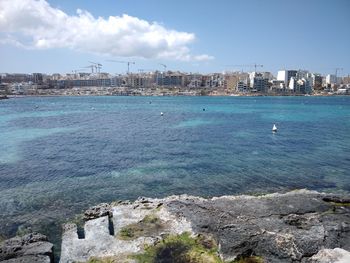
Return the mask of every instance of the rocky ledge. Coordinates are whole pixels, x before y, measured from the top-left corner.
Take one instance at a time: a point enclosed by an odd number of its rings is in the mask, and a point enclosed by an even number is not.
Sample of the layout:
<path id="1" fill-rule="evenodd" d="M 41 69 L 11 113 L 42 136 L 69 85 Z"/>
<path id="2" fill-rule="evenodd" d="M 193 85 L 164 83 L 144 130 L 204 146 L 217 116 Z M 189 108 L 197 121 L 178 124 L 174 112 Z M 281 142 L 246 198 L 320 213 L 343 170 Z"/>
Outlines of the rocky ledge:
<path id="1" fill-rule="evenodd" d="M 48 263 L 53 262 L 53 244 L 48 241 L 47 237 L 41 234 L 37 233 L 32 233 L 20 237 L 16 237 L 9 239 L 5 241 L 0 244 L 0 261 L 8 263 Z"/>
<path id="2" fill-rule="evenodd" d="M 86 211 L 84 228 L 79 230 L 75 224 L 65 224 L 62 242 L 61 262 L 217 262 L 266 262 L 270 263 L 297 262 L 335 262 L 340 263 L 350 262 L 350 197 L 332 195 L 305 190 L 299 190 L 281 194 L 270 194 L 262 196 L 225 196 L 208 199 L 184 195 L 172 196 L 162 199 L 140 198 L 134 202 L 121 202 L 97 206 Z M 178 260 L 172 260 L 175 256 Z"/>

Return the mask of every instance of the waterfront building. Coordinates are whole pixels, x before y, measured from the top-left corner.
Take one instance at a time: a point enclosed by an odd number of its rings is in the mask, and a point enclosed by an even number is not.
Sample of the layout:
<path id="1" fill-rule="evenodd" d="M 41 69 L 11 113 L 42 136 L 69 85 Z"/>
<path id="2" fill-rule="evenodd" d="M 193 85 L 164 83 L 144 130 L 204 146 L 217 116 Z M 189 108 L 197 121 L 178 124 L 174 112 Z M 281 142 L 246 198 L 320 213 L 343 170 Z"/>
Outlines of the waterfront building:
<path id="1" fill-rule="evenodd" d="M 186 86 L 189 88 L 194 88 L 194 89 L 202 87 L 202 75 L 198 74 L 190 74 L 186 76 Z"/>
<path id="2" fill-rule="evenodd" d="M 17 73 L 11 74 L 4 73 L 2 77 L 2 83 L 19 83 L 32 81 L 32 75 L 28 74 L 21 74 Z"/>
<path id="3" fill-rule="evenodd" d="M 318 90 L 322 88 L 323 77 L 319 74 L 316 73 L 312 74 L 312 85 L 313 89 Z"/>
<path id="4" fill-rule="evenodd" d="M 269 79 L 264 77 L 262 73 L 253 72 L 249 74 L 249 85 L 251 89 L 252 92 L 259 92 L 263 93 L 267 92 L 267 91 L 269 87 Z"/>
<path id="5" fill-rule="evenodd" d="M 270 81 L 270 88 L 269 90 L 273 93 L 285 93 L 286 89 L 285 82 L 281 80 L 277 80 L 275 79 Z"/>
<path id="6" fill-rule="evenodd" d="M 205 87 L 213 88 L 217 88 L 224 87 L 225 85 L 225 79 L 223 74 L 219 73 L 215 73 L 208 75 L 207 79 L 206 77 Z"/>
<path id="7" fill-rule="evenodd" d="M 179 72 L 173 72 L 170 71 L 166 72 L 156 72 L 156 85 L 161 86 L 184 86 L 185 79 L 184 74 L 183 74 Z"/>
<path id="8" fill-rule="evenodd" d="M 32 76 L 33 76 L 32 79 L 33 83 L 36 84 L 40 85 L 43 84 L 43 75 L 40 73 L 33 73 Z"/>
<path id="9" fill-rule="evenodd" d="M 239 75 L 237 75 L 233 73 L 234 74 L 226 74 L 225 77 L 225 90 L 229 91 L 227 92 L 232 92 L 236 90 L 237 85 L 239 81 Z"/>
<path id="10" fill-rule="evenodd" d="M 280 70 L 282 71 L 278 71 L 277 78 L 277 80 L 284 81 L 285 85 L 285 86 L 289 86 L 289 81 L 290 81 L 292 77 L 296 77 L 297 71 L 298 70 Z"/>
<path id="11" fill-rule="evenodd" d="M 237 84 L 237 91 L 243 93 L 245 93 L 249 91 L 249 86 L 247 82 L 243 81 L 239 81 Z"/>

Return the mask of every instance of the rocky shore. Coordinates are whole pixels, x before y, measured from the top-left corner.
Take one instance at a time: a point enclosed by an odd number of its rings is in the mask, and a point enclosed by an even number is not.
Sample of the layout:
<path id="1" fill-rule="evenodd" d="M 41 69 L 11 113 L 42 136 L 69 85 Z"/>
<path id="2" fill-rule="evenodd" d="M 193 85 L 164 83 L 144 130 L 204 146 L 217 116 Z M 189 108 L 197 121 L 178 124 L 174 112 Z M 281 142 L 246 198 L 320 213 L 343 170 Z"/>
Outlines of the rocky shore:
<path id="1" fill-rule="evenodd" d="M 91 208 L 84 213 L 84 226 L 69 223 L 64 225 L 60 262 L 189 262 L 193 263 L 206 262 L 220 263 L 227 262 L 254 262 L 281 263 L 285 262 L 320 263 L 330 262 L 339 263 L 350 262 L 350 197 L 321 193 L 305 190 L 299 190 L 282 194 L 278 193 L 261 196 L 225 196 L 208 199 L 186 195 L 166 197 L 162 199 L 140 198 L 134 202 L 117 202 L 110 204 L 102 204 Z M 34 238 L 35 242 L 28 241 L 28 236 L 3 242 L 0 247 L 0 260 L 7 262 L 52 262 L 49 246 L 43 238 Z M 27 250 L 28 246 L 42 247 L 37 255 Z M 37 256 L 36 261 L 22 261 L 26 256 Z"/>

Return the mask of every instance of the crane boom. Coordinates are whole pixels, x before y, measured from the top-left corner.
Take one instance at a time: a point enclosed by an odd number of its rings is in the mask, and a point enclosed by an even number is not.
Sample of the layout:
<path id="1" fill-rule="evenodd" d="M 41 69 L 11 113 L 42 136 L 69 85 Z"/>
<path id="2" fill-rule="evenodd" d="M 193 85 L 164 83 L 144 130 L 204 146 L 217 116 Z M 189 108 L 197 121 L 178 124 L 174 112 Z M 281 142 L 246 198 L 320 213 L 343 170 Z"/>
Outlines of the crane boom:
<path id="1" fill-rule="evenodd" d="M 130 69 L 130 65 L 133 64 L 135 64 L 135 62 L 131 61 L 126 61 L 112 60 L 106 60 L 109 62 L 122 63 L 127 64 L 127 74 L 129 74 Z"/>
<path id="2" fill-rule="evenodd" d="M 159 63 L 160 65 L 164 67 L 164 72 L 166 72 L 167 66 L 165 64 Z"/>
<path id="3" fill-rule="evenodd" d="M 263 65 L 254 63 L 255 64 L 251 64 L 235 65 L 227 65 L 225 66 L 232 67 L 254 67 L 255 73 L 258 66 L 259 67 L 263 67 Z"/>

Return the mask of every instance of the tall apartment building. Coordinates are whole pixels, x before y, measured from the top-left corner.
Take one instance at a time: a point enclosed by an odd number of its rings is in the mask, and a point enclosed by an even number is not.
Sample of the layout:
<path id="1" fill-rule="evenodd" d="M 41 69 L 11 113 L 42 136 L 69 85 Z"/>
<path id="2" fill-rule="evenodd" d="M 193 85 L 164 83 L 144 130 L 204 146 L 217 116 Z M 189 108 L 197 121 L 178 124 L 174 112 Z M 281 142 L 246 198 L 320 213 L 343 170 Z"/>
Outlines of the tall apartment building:
<path id="1" fill-rule="evenodd" d="M 319 74 L 312 74 L 312 85 L 314 89 L 321 89 L 322 87 L 323 77 Z"/>
<path id="2" fill-rule="evenodd" d="M 269 80 L 266 76 L 268 75 L 261 73 L 253 72 L 249 74 L 249 81 L 251 90 L 255 92 L 259 92 L 266 93 L 269 87 Z"/>
<path id="3" fill-rule="evenodd" d="M 156 72 L 156 84 L 159 86 L 184 86 L 185 78 L 184 74 L 183 74 L 179 72 L 171 72 L 167 71 L 169 72 Z"/>
<path id="4" fill-rule="evenodd" d="M 289 83 L 292 77 L 296 77 L 298 71 L 296 70 L 280 70 L 282 71 L 278 71 L 277 78 L 277 80 L 282 81 L 284 81 L 286 87 L 289 86 Z"/>

